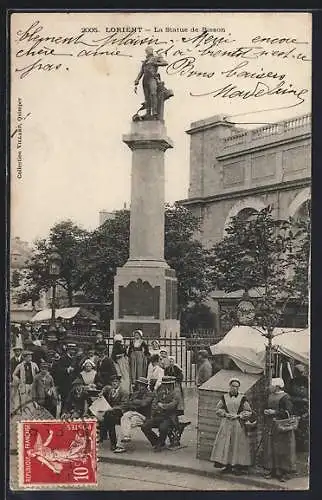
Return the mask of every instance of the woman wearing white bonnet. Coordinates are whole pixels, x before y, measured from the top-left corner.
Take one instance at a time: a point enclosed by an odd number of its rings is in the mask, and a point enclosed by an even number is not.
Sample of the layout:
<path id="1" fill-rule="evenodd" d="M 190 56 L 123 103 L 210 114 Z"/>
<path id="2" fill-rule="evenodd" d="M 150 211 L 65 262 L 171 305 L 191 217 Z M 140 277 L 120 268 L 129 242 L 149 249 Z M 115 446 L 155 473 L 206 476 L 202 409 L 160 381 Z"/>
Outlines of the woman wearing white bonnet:
<path id="1" fill-rule="evenodd" d="M 283 379 L 281 377 L 277 377 L 272 379 L 272 386 L 280 389 L 284 389 L 285 385 Z"/>
<path id="2" fill-rule="evenodd" d="M 234 382 L 238 383 L 240 388 L 241 383 L 239 378 L 235 377 L 232 377 L 229 381 L 229 386 Z"/>
<path id="3" fill-rule="evenodd" d="M 158 340 L 157 339 L 153 339 L 151 342 L 151 345 L 149 345 L 149 349 L 150 355 L 151 356 L 155 354 L 158 354 L 159 356 L 160 350 L 160 344 Z"/>
<path id="4" fill-rule="evenodd" d="M 143 332 L 140 330 L 135 330 L 133 333 L 133 339 L 131 339 L 128 354 L 129 358 L 130 372 L 131 382 L 133 386 L 136 384 L 136 380 L 142 377 L 147 377 L 147 371 L 149 354 L 149 350 L 147 344 L 143 338 Z"/>
<path id="5" fill-rule="evenodd" d="M 266 433 L 265 458 L 265 468 L 269 471 L 265 477 L 275 477 L 283 482 L 287 479 L 289 474 L 295 471 L 296 455 L 294 430 L 281 431 L 275 422 L 275 419 L 280 420 L 289 419 L 293 414 L 293 406 L 291 398 L 284 390 L 284 382 L 282 378 L 273 378 L 271 382 L 270 393 L 268 401 L 268 408 L 263 411 L 266 418 L 266 425 L 270 428 L 270 432 Z"/>
<path id="6" fill-rule="evenodd" d="M 223 472 L 232 472 L 238 474 L 244 473 L 252 463 L 249 440 L 244 423 L 248 421 L 252 415 L 252 409 L 245 395 L 239 392 L 240 384 L 240 380 L 236 377 L 229 379 L 229 391 L 220 398 L 216 408 L 216 415 L 222 419 L 213 446 L 210 459 L 214 464 L 215 467 L 223 468 Z"/>
<path id="7" fill-rule="evenodd" d="M 151 376 L 153 372 L 153 365 L 151 361 L 152 358 L 156 355 L 160 356 L 160 344 L 158 340 L 156 339 L 152 339 L 151 343 L 149 345 L 149 359 L 147 371 L 147 377 L 149 381 L 151 380 Z"/>
<path id="8" fill-rule="evenodd" d="M 82 366 L 82 370 L 80 373 L 81 378 L 83 381 L 85 386 L 94 388 L 97 378 L 97 376 L 96 378 L 97 373 L 95 369 L 95 364 L 90 359 L 86 359 L 83 363 Z"/>

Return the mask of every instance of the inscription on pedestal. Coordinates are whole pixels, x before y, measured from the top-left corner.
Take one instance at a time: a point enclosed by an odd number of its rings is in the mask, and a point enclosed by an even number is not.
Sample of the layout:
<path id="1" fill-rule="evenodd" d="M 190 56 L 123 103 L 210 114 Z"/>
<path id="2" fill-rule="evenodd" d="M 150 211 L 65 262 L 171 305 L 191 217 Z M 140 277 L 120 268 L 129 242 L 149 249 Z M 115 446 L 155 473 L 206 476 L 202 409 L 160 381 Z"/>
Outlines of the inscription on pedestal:
<path id="1" fill-rule="evenodd" d="M 160 287 L 158 286 L 152 287 L 149 282 L 139 279 L 136 281 L 132 281 L 126 286 L 119 286 L 119 317 L 123 318 L 126 316 L 135 316 L 150 317 L 158 320 L 160 316 Z"/>
<path id="2" fill-rule="evenodd" d="M 146 323 L 124 322 L 116 322 L 116 329 L 115 333 L 120 333 L 126 337 L 131 337 L 135 330 L 139 329 L 143 332 L 143 336 L 149 338 L 160 338 L 160 323 Z"/>

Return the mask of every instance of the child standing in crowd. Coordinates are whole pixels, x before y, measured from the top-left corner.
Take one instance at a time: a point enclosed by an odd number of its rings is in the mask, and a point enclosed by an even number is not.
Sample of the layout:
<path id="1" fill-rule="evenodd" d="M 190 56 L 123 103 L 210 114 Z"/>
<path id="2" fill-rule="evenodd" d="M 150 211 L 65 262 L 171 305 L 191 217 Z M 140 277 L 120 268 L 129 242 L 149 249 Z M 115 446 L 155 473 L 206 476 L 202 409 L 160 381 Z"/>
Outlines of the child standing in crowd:
<path id="1" fill-rule="evenodd" d="M 40 364 L 40 370 L 38 374 L 34 378 L 32 386 L 32 400 L 47 410 L 56 418 L 57 400 L 57 395 L 53 378 L 48 371 L 49 367 L 48 363 L 43 360 Z"/>

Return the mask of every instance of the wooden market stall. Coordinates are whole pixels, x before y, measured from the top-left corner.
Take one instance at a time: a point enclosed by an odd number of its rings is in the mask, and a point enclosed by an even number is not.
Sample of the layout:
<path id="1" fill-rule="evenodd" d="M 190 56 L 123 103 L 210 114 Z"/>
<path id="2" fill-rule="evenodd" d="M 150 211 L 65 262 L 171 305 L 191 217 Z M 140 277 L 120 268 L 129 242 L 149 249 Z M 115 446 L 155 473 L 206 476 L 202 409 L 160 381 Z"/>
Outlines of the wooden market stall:
<path id="1" fill-rule="evenodd" d="M 220 419 L 216 414 L 216 407 L 219 400 L 224 393 L 228 392 L 229 386 L 229 380 L 233 377 L 238 377 L 241 383 L 240 392 L 245 394 L 252 407 L 256 412 L 257 416 L 258 425 L 253 431 L 249 431 L 253 460 L 255 463 L 255 455 L 261 440 L 263 424 L 263 412 L 265 405 L 265 384 L 263 375 L 259 374 L 248 374 L 235 370 L 221 370 L 199 387 L 198 394 L 198 421 L 197 444 L 197 458 L 205 460 L 209 460 L 216 435 L 218 431 L 220 423 Z"/>

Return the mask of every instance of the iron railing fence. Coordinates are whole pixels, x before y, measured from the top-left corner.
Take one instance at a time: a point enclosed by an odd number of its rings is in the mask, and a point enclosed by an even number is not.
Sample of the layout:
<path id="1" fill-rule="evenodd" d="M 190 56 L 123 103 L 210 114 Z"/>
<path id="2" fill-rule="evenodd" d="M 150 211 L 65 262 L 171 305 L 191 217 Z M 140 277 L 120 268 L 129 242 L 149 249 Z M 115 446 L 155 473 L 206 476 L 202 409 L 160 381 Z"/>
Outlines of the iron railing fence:
<path id="1" fill-rule="evenodd" d="M 177 337 L 169 335 L 171 337 L 157 339 L 160 345 L 160 348 L 166 350 L 169 356 L 173 356 L 175 358 L 175 362 L 182 368 L 183 374 L 183 381 L 186 386 L 194 385 L 196 380 L 197 365 L 198 351 L 204 349 L 208 351 L 210 359 L 212 358 L 210 346 L 215 344 L 221 339 L 212 337 L 194 338 Z M 95 334 L 81 334 L 74 332 L 68 332 L 68 342 L 74 343 L 85 348 L 93 347 L 95 340 Z M 113 337 L 103 337 L 106 342 L 107 350 L 109 357 L 112 353 L 113 343 L 114 342 Z M 124 344 L 126 348 L 128 348 L 132 337 L 124 337 Z M 155 338 L 149 338 L 145 337 L 144 339 L 150 348 Z"/>

